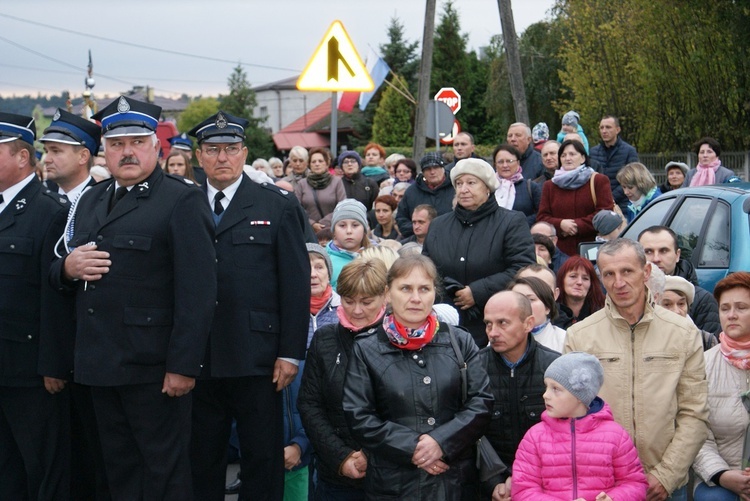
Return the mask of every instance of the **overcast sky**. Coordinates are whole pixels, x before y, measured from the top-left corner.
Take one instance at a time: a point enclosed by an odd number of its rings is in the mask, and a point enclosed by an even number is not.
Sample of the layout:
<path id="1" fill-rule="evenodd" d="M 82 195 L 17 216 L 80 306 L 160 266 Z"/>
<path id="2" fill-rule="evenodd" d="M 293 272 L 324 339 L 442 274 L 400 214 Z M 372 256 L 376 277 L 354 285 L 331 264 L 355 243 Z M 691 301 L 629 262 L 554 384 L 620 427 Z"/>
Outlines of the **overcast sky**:
<path id="1" fill-rule="evenodd" d="M 96 96 L 115 95 L 137 85 L 150 85 L 161 95 L 214 95 L 227 92 L 226 80 L 236 63 L 243 62 L 251 85 L 259 85 L 298 75 L 305 66 L 330 24 L 337 19 L 343 23 L 363 59 L 370 47 L 376 49 L 387 40 L 386 31 L 391 17 L 397 16 L 405 26 L 407 39 L 422 41 L 425 0 L 132 0 L 128 1 L 94 0 L 0 0 L 0 95 L 55 94 L 67 89 L 77 98 L 83 90 L 89 48 L 93 56 Z M 469 48 L 475 49 L 488 44 L 490 37 L 501 32 L 497 0 L 456 0 L 454 4 L 459 13 L 462 32 L 469 33 Z M 514 0 L 513 10 L 517 33 L 546 17 L 555 0 Z M 117 43 L 105 38 L 160 49 L 155 50 Z M 438 0 L 437 25 L 444 1 Z M 199 56 L 192 57 L 164 51 L 171 51 Z"/>

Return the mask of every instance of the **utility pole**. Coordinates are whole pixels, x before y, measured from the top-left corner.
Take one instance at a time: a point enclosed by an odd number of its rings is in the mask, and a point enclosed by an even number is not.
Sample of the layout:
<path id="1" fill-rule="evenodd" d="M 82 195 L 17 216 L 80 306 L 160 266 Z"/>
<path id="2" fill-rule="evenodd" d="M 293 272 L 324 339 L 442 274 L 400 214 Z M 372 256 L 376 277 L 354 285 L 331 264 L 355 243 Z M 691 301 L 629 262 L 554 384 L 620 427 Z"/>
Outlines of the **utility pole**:
<path id="1" fill-rule="evenodd" d="M 498 4 L 500 19 L 509 77 L 511 91 L 514 107 L 516 121 L 530 125 L 526 99 L 517 38 L 515 28 L 511 5 L 511 0 L 498 0 Z"/>
<path id="2" fill-rule="evenodd" d="M 417 111 L 415 121 L 413 147 L 413 157 L 418 164 L 425 151 L 426 137 L 426 128 L 427 108 L 429 100 L 430 78 L 431 74 L 433 47 L 435 14 L 436 10 L 436 0 L 426 0 L 426 6 L 423 37 L 422 46 L 423 50 L 419 73 L 418 96 Z"/>

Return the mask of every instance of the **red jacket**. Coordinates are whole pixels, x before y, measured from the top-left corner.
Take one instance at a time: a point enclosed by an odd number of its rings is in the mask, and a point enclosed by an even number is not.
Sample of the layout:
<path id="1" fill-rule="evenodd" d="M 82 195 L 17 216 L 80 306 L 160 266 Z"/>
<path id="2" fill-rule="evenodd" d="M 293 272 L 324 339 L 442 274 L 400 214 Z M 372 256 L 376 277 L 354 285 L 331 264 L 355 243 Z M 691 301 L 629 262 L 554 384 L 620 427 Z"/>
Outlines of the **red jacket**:
<path id="1" fill-rule="evenodd" d="M 628 433 L 614 421 L 609 406 L 598 397 L 591 406 L 600 408 L 579 419 L 559 419 L 549 417 L 545 410 L 542 414 L 542 421 L 529 430 L 519 445 L 512 471 L 512 499 L 516 501 L 531 500 L 535 501 L 584 499 L 594 501 L 598 493 L 605 492 L 612 500 L 645 501 L 648 484 L 636 450 Z"/>
<path id="2" fill-rule="evenodd" d="M 592 197 L 590 181 L 586 183 L 577 189 L 573 190 L 567 190 L 559 187 L 552 182 L 545 182 L 542 191 L 542 196 L 537 217 L 537 222 L 544 221 L 554 225 L 557 231 L 558 237 L 557 247 L 563 252 L 570 256 L 578 254 L 578 243 L 583 242 L 589 242 L 594 241 L 597 234 L 593 226 L 593 216 L 601 210 L 613 210 L 614 204 L 609 181 L 606 175 L 595 174 L 594 186 L 596 197 L 596 205 Z M 560 223 L 564 219 L 573 219 L 579 228 L 576 235 L 567 237 L 562 235 Z"/>

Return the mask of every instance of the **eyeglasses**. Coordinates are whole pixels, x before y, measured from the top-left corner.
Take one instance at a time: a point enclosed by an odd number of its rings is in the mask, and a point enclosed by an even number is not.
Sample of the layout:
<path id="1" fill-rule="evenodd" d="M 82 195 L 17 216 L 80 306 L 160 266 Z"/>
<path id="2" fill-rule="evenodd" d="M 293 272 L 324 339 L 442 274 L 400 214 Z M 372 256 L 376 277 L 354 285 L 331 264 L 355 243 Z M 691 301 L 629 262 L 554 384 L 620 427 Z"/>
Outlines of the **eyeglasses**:
<path id="1" fill-rule="evenodd" d="M 496 161 L 496 165 L 512 165 L 512 164 L 517 162 L 516 158 L 511 160 L 498 160 Z"/>
<path id="2" fill-rule="evenodd" d="M 358 163 L 355 159 L 351 158 L 347 158 L 347 159 L 342 160 L 342 165 L 349 164 L 358 164 Z"/>
<path id="3" fill-rule="evenodd" d="M 202 149 L 203 154 L 209 157 L 217 157 L 223 149 L 227 156 L 235 156 L 239 154 L 243 147 L 232 145 L 223 147 L 211 146 L 204 146 Z"/>

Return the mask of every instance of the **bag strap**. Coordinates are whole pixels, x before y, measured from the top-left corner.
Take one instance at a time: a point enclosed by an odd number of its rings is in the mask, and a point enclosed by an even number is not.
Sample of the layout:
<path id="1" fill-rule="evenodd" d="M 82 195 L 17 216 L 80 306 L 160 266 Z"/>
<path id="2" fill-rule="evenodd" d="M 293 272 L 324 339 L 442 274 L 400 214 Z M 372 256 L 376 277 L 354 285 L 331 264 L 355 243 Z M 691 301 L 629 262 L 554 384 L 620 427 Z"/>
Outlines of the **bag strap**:
<path id="1" fill-rule="evenodd" d="M 526 182 L 527 192 L 530 200 L 531 200 L 533 206 L 533 197 L 532 193 L 531 184 L 529 183 L 533 182 L 527 179 L 524 181 Z"/>
<path id="2" fill-rule="evenodd" d="M 317 190 L 313 188 L 312 190 L 313 194 L 314 202 L 320 214 L 321 219 L 325 217 L 326 215 L 323 211 L 321 207 L 318 199 Z"/>
<path id="3" fill-rule="evenodd" d="M 595 172 L 591 174 L 590 181 L 590 188 L 594 206 L 595 208 L 597 204 L 597 198 L 595 190 L 595 176 L 598 174 Z"/>
<path id="4" fill-rule="evenodd" d="M 459 347 L 452 328 L 450 325 L 446 324 L 447 326 L 451 344 L 456 355 L 459 365 L 459 371 L 461 379 L 462 397 L 462 403 L 465 403 L 467 398 L 467 366 L 462 353 Z"/>

